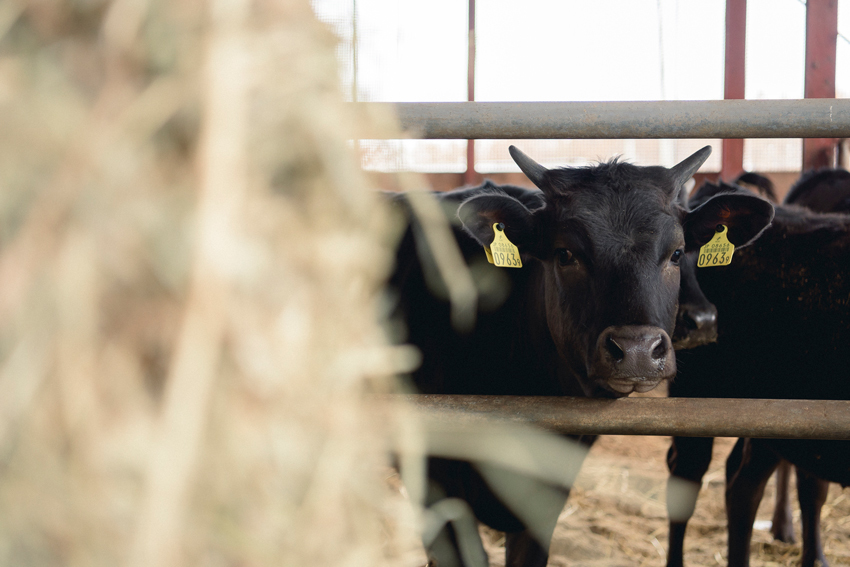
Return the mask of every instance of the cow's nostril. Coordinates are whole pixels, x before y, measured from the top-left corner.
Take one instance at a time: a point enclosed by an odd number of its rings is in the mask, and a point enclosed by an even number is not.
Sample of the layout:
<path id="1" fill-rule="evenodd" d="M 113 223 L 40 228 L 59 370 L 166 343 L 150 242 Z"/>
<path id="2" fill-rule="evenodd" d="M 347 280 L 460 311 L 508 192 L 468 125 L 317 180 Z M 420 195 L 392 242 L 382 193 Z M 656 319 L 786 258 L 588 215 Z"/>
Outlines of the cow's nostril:
<path id="1" fill-rule="evenodd" d="M 687 328 L 693 330 L 706 328 L 712 325 L 715 325 L 717 320 L 716 311 L 708 310 L 698 310 L 689 310 L 684 313 L 683 316 Z"/>
<path id="2" fill-rule="evenodd" d="M 621 362 L 625 357 L 625 352 L 610 335 L 606 339 L 606 348 L 611 356 L 615 362 Z"/>
<path id="3" fill-rule="evenodd" d="M 652 351 L 651 355 L 654 360 L 660 360 L 666 357 L 668 351 L 668 347 L 663 339 L 664 338 L 660 338 Z"/>
<path id="4" fill-rule="evenodd" d="M 717 318 L 716 311 L 705 311 L 695 318 L 699 329 L 716 324 Z"/>
<path id="5" fill-rule="evenodd" d="M 604 381 L 609 388 L 621 394 L 625 394 L 634 390 L 647 391 L 656 385 L 659 380 L 672 378 L 675 374 L 676 362 L 669 335 L 662 328 L 646 325 L 609 326 L 598 337 L 594 347 L 592 364 L 589 368 L 589 373 L 594 379 Z"/>

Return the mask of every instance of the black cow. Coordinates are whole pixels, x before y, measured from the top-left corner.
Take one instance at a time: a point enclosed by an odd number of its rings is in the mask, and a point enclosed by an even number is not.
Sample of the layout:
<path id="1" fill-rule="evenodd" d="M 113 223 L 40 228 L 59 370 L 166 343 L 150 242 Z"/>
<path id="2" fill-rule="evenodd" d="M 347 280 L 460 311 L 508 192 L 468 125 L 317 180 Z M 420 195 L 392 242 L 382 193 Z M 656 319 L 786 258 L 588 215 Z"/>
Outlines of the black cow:
<path id="1" fill-rule="evenodd" d="M 807 172 L 792 186 L 785 198 L 785 204 L 794 204 L 805 207 L 811 210 L 821 212 L 837 212 L 850 213 L 850 172 L 843 169 L 822 169 Z"/>
<path id="2" fill-rule="evenodd" d="M 408 340 L 423 352 L 423 364 L 411 377 L 419 392 L 443 394 L 587 396 L 615 398 L 649 390 L 675 375 L 675 360 L 669 335 L 673 331 L 679 285 L 679 263 L 685 252 L 710 240 L 719 221 L 729 224 L 730 239 L 739 245 L 751 241 L 771 221 L 772 207 L 757 196 L 721 195 L 686 213 L 676 201 L 681 188 L 711 152 L 707 146 L 673 168 L 637 166 L 615 160 L 592 167 L 546 169 L 511 146 L 511 156 L 541 192 L 490 185 L 439 195 L 442 206 L 455 211 L 463 226 L 454 233 L 467 262 L 483 280 L 505 279 L 510 290 L 500 305 L 481 310 L 474 331 L 462 334 L 452 326 L 449 305 L 429 288 L 425 266 L 433 263 L 429 252 L 417 255 L 416 220 L 399 248 L 398 265 L 390 284 L 399 291 L 399 311 L 408 326 Z M 467 501 L 478 520 L 506 533 L 507 566 L 546 565 L 549 539 L 569 491 L 524 481 L 527 496 L 546 491 L 556 494 L 538 514 L 536 537 L 490 488 L 478 470 L 469 462 L 431 457 L 427 465 L 430 483 L 429 504 L 449 496 Z M 483 248 L 494 240 L 494 224 L 518 247 L 524 266 L 520 269 L 496 268 L 486 263 Z M 463 564 L 453 529 L 449 524 L 427 547 L 429 556 L 441 565 Z"/>
<path id="3" fill-rule="evenodd" d="M 680 304 L 673 339 L 674 349 L 681 350 L 715 342 L 717 338 L 717 309 L 705 296 L 696 279 L 696 255 L 692 253 L 682 262 L 681 273 Z M 791 467 L 789 463 L 783 461 L 776 470 L 775 506 L 771 524 L 771 532 L 776 540 L 791 543 L 795 542 L 789 490 Z M 749 189 L 761 195 L 773 203 L 778 203 L 774 184 L 769 178 L 754 172 L 744 172 L 735 179 L 735 184 Z M 832 184 L 827 183 L 807 188 L 808 199 L 817 198 L 818 192 L 825 189 L 832 190 Z M 798 471 L 798 482 L 821 482 L 812 478 L 803 471 Z M 798 494 L 804 498 L 809 494 L 821 492 L 826 489 L 822 487 L 817 490 L 806 489 L 798 490 Z M 804 501 L 801 505 L 802 510 L 815 510 L 819 514 L 814 505 Z M 811 546 L 818 540 L 814 537 L 810 540 L 804 540 L 804 549 Z M 832 176 L 820 176 L 821 180 L 832 181 Z M 827 199 L 831 203 L 835 199 Z"/>
<path id="4" fill-rule="evenodd" d="M 692 348 L 715 341 L 717 336 L 717 309 L 705 296 L 696 279 L 696 255 L 691 254 L 682 262 L 681 275 L 680 304 L 673 341 L 676 349 Z M 792 187 L 785 199 L 784 204 L 798 204 L 819 212 L 850 212 L 850 174 L 844 169 L 823 169 L 805 173 Z M 797 469 L 798 492 L 803 522 L 803 556 L 807 558 L 822 557 L 819 527 L 821 508 L 828 490 L 828 482 L 821 480 L 801 469 Z M 790 464 L 783 460 L 776 470 L 776 501 L 771 524 L 771 532 L 775 539 L 791 543 L 795 541 L 789 493 Z M 735 183 L 749 188 L 776 203 L 775 186 L 768 178 L 756 173 L 747 172 L 737 176 Z"/>
<path id="5" fill-rule="evenodd" d="M 850 280 L 843 278 L 850 263 L 850 215 L 817 214 L 796 206 L 778 207 L 773 225 L 751 246 L 736 252 L 730 266 L 698 269 L 698 282 L 705 295 L 718 309 L 718 342 L 678 353 L 680 373 L 670 387 L 671 397 L 727 397 L 829 399 L 850 399 L 850 309 Z M 824 558 L 817 538 L 819 515 L 811 512 L 823 503 L 825 483 L 818 482 L 814 476 L 847 484 L 850 480 L 850 443 L 741 439 L 727 462 L 727 512 L 729 520 L 729 565 L 748 565 L 752 522 L 766 482 L 782 457 L 809 474 L 800 474 L 804 525 L 804 566 Z M 681 565 L 685 527 L 695 504 L 699 483 L 711 460 L 712 438 L 674 438 L 667 462 L 673 476 L 696 483 L 691 490 L 682 491 L 680 483 L 671 482 L 668 492 L 668 512 L 671 518 L 668 566 Z M 692 201 L 697 207 L 704 199 L 715 198 L 719 193 L 741 191 L 730 186 L 705 184 Z"/>
<path id="6" fill-rule="evenodd" d="M 679 307 L 673 339 L 674 350 L 687 349 L 715 342 L 717 337 L 717 309 L 704 295 L 696 279 L 696 255 L 692 253 L 682 261 Z M 736 184 L 750 188 L 773 203 L 778 203 L 774 185 L 770 179 L 760 174 L 752 172 L 744 172 L 735 179 Z M 681 199 L 683 208 L 688 208 L 688 196 L 682 192 Z"/>
<path id="7" fill-rule="evenodd" d="M 776 540 L 791 543 L 795 541 L 789 491 L 791 466 L 787 461 L 783 461 L 776 469 L 775 505 L 771 525 L 771 532 Z M 752 172 L 744 172 L 735 179 L 735 184 L 748 188 L 763 196 L 774 203 L 778 202 L 774 185 L 770 179 L 760 174 Z M 828 490 L 828 483 L 814 490 L 804 484 L 818 483 L 822 482 L 801 470 L 797 470 L 797 478 L 799 486 L 798 493 L 802 510 L 807 511 L 816 509 L 807 499 L 809 494 L 819 494 L 824 490 Z M 813 533 L 808 539 L 809 530 L 805 530 L 803 548 L 815 546 L 819 540 L 819 533 Z M 810 523 L 814 518 L 808 518 L 803 520 L 805 525 L 815 525 Z M 819 521 L 820 508 L 817 508 L 817 521 Z M 820 212 L 831 212 L 826 209 Z"/>
<path id="8" fill-rule="evenodd" d="M 779 202 L 776 195 L 775 187 L 772 181 L 765 176 L 754 172 L 744 172 L 737 177 L 734 182 L 735 184 L 746 188 L 750 188 L 773 203 Z"/>
<path id="9" fill-rule="evenodd" d="M 850 213 L 850 173 L 843 169 L 822 169 L 805 172 L 791 188 L 785 198 L 784 204 L 803 206 L 817 212 L 837 212 Z M 803 533 L 803 556 L 807 558 L 822 557 L 819 527 L 821 509 L 828 491 L 828 484 L 798 468 L 797 472 L 798 492 L 804 528 Z M 794 537 L 790 501 L 788 491 L 790 471 L 787 461 L 783 461 L 776 470 L 776 505 L 772 521 L 771 531 L 776 539 L 787 542 L 794 542 Z M 757 180 L 749 180 L 752 184 L 760 186 Z"/>

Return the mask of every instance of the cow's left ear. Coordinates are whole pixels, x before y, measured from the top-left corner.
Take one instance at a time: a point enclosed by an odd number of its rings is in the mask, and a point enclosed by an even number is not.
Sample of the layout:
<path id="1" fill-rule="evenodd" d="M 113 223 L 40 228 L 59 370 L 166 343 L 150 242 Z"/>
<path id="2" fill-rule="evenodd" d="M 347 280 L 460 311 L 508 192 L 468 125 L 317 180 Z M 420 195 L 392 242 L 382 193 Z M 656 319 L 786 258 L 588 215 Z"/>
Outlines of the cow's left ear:
<path id="1" fill-rule="evenodd" d="M 510 241 L 519 248 L 521 253 L 532 253 L 537 233 L 535 225 L 535 214 L 543 209 L 531 210 L 517 199 L 506 194 L 490 193 L 485 193 L 469 198 L 458 207 L 458 216 L 465 230 L 482 246 L 489 246 L 493 241 L 495 236 L 493 225 L 497 223 L 503 223 L 505 234 Z"/>
<path id="2" fill-rule="evenodd" d="M 774 215 L 774 207 L 767 201 L 751 194 L 735 193 L 722 193 L 711 198 L 695 209 L 685 215 L 683 222 L 686 246 L 686 251 L 696 250 L 709 241 L 715 233 L 718 225 L 725 225 L 728 229 L 727 237 L 732 244 L 738 247 L 748 244 L 757 238 L 772 222 Z"/>

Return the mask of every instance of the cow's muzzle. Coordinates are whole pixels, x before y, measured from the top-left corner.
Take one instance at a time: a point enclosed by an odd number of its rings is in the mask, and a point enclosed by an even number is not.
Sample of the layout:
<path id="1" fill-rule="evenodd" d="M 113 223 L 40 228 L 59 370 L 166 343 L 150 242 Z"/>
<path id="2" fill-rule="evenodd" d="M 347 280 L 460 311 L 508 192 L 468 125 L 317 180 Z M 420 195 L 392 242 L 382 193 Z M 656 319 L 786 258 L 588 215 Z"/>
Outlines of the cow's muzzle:
<path id="1" fill-rule="evenodd" d="M 633 392 L 646 392 L 652 390 L 663 380 L 674 378 L 676 371 L 676 362 L 671 340 L 668 334 L 662 328 L 651 326 L 612 326 L 605 329 L 598 337 L 589 370 L 590 376 L 604 387 L 620 395 L 627 395 Z"/>
<path id="2" fill-rule="evenodd" d="M 673 346 L 675 350 L 688 349 L 717 341 L 717 309 L 713 304 L 705 302 L 701 304 L 683 304 L 679 306 L 673 337 Z"/>

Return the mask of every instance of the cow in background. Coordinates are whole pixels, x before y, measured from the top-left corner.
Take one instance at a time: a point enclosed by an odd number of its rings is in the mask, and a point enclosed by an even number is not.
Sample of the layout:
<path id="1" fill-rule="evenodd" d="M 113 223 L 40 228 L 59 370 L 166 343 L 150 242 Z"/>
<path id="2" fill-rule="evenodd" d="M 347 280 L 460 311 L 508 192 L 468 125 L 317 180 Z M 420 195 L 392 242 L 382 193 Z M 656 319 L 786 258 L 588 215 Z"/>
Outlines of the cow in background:
<path id="1" fill-rule="evenodd" d="M 850 263 L 850 216 L 816 214 L 797 207 L 779 207 L 773 225 L 750 247 L 735 253 L 731 266 L 700 269 L 698 282 L 707 299 L 715 304 L 719 313 L 719 342 L 677 354 L 681 363 L 678 377 L 670 386 L 670 395 L 684 397 L 728 397 L 850 399 L 850 379 L 834 381 L 835 376 L 848 376 L 850 353 L 846 348 L 850 335 L 850 281 L 840 277 Z M 850 482 L 850 447 L 844 442 L 740 440 L 728 462 L 729 565 L 747 565 L 754 512 L 771 473 L 782 456 L 815 476 L 844 483 Z M 693 511 L 700 480 L 710 464 L 712 439 L 674 437 L 667 461 L 673 476 L 696 483 L 687 495 L 670 484 L 667 509 L 671 519 L 668 565 L 682 565 L 685 527 Z M 824 561 L 817 530 L 819 515 L 810 513 L 803 504 L 804 534 L 804 566 Z M 733 186 L 705 184 L 691 201 L 694 205 L 725 192 L 742 192 Z M 819 510 L 821 484 L 814 481 L 802 486 L 801 497 Z"/>
<path id="2" fill-rule="evenodd" d="M 717 333 L 717 316 L 716 307 L 706 299 L 696 280 L 696 257 L 686 259 L 682 269 L 682 288 L 680 292 L 680 306 L 674 338 L 674 349 L 690 348 L 716 341 Z M 790 491 L 791 465 L 783 461 L 777 468 L 774 512 L 771 524 L 771 532 L 775 540 L 791 543 L 795 541 L 791 507 Z M 775 187 L 770 178 L 755 172 L 744 172 L 736 178 L 734 184 L 749 189 L 774 203 L 778 203 Z M 820 482 L 801 470 L 797 472 L 798 482 L 813 483 Z M 804 500 L 810 494 L 819 494 L 808 486 L 798 491 Z M 825 184 L 815 184 L 809 198 L 813 197 L 821 190 L 827 188 Z M 808 502 L 801 502 L 801 509 L 806 510 L 814 510 L 814 506 Z M 804 547 L 813 545 L 814 540 L 804 541 Z"/>
<path id="3" fill-rule="evenodd" d="M 801 177 L 791 188 L 785 198 L 784 203 L 802 206 L 817 212 L 833 212 L 850 213 L 850 173 L 843 168 L 814 170 L 804 173 Z"/>
<path id="4" fill-rule="evenodd" d="M 691 253 L 682 262 L 679 307 L 673 339 L 674 349 L 678 350 L 692 348 L 717 341 L 717 309 L 704 295 L 696 279 L 696 253 Z M 775 187 L 771 180 L 765 176 L 752 172 L 744 172 L 736 178 L 735 183 L 750 188 L 756 193 L 764 197 L 772 203 L 777 203 Z M 684 209 L 688 209 L 689 191 L 681 193 L 681 204 Z"/>
<path id="5" fill-rule="evenodd" d="M 734 184 L 748 188 L 752 188 L 756 193 L 761 195 L 772 203 L 779 203 L 773 182 L 767 177 L 755 172 L 744 172 L 735 179 Z"/>
<path id="6" fill-rule="evenodd" d="M 687 213 L 678 204 L 680 190 L 711 152 L 707 146 L 672 168 L 641 167 L 615 160 L 591 167 L 546 169 L 512 146 L 511 155 L 539 191 L 488 185 L 438 195 L 441 205 L 462 221 L 453 233 L 467 262 L 483 280 L 505 280 L 509 292 L 480 311 L 475 329 L 464 333 L 452 326 L 449 303 L 428 283 L 432 252 L 416 238 L 416 219 L 401 243 L 391 286 L 399 292 L 398 314 L 408 327 L 406 340 L 421 349 L 424 363 L 412 376 L 413 385 L 422 393 L 445 394 L 575 396 L 615 398 L 650 390 L 677 371 L 670 336 L 674 327 L 680 283 L 679 264 L 685 253 L 709 241 L 719 221 L 729 225 L 730 240 L 739 246 L 751 241 L 771 222 L 773 206 L 753 195 L 719 195 Z M 549 540 L 569 492 L 502 469 L 499 476 L 511 475 L 525 489 L 524 499 L 546 492 L 546 505 L 537 510 L 533 529 L 488 486 L 483 470 L 466 461 L 430 457 L 428 505 L 446 497 L 466 501 L 477 520 L 506 533 L 506 566 L 545 566 Z M 426 547 L 430 558 L 441 566 L 466 564 L 453 526 L 447 523 Z M 518 248 L 523 268 L 502 270 L 485 262 L 483 247 L 494 241 L 494 230 L 502 231 Z M 584 437 L 580 440 L 588 445 L 596 438 Z M 404 195 L 397 200 L 404 207 Z"/>

